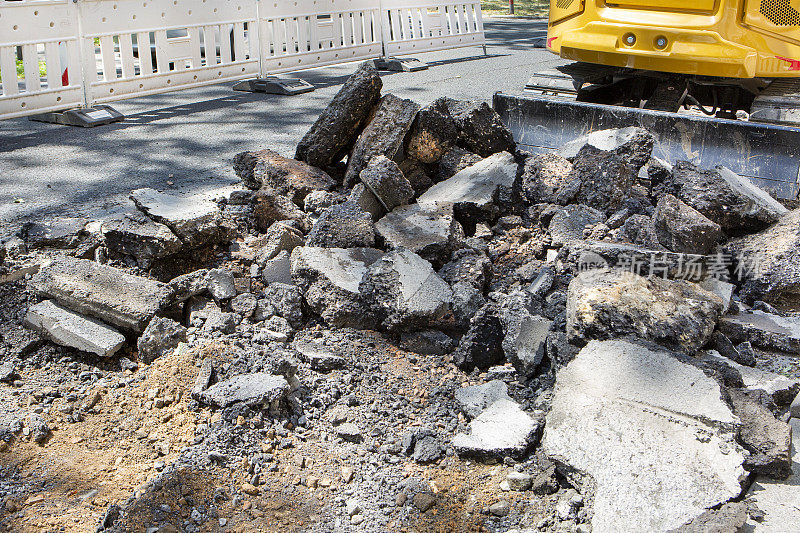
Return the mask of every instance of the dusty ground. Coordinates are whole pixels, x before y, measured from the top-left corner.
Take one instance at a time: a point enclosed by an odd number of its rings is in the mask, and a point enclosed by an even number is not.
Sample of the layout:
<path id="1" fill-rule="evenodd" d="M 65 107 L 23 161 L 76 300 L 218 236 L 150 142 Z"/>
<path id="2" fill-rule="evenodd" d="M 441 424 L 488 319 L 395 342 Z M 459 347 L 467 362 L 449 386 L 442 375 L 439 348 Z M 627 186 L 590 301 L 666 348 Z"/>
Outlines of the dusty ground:
<path id="1" fill-rule="evenodd" d="M 7 531 L 92 531 L 112 504 L 126 507 L 125 531 L 144 531 L 155 524 L 162 527 L 156 531 L 186 530 L 181 526 L 199 507 L 207 518 L 197 527 L 201 531 L 332 531 L 349 525 L 337 499 L 369 490 L 376 474 L 387 481 L 378 497 L 385 505 L 374 529 L 386 531 L 496 531 L 501 520 L 481 513 L 499 499 L 499 487 L 510 467 L 478 464 L 451 456 L 431 465 L 421 465 L 402 455 L 375 453 L 406 430 L 430 425 L 442 431 L 449 420 L 435 421 L 428 408 L 445 397 L 430 399 L 431 391 L 484 381 L 480 376 L 467 376 L 439 358 L 407 353 L 385 342 L 380 335 L 367 332 L 351 332 L 366 349 L 359 366 L 372 372 L 347 390 L 359 403 L 347 409 L 347 419 L 366 424 L 383 415 L 372 406 L 403 405 L 406 418 L 389 431 L 366 438 L 363 444 L 344 443 L 335 437 L 325 409 L 310 429 L 294 428 L 287 422 L 240 417 L 228 424 L 220 413 L 199 405 L 189 397 L 201 360 L 210 356 L 219 366 L 231 361 L 236 341 L 221 340 L 203 341 L 133 370 L 122 370 L 117 361 L 89 360 L 85 354 L 39 341 L 20 361 L 19 376 L 13 385 L 0 385 L 0 404 L 6 407 L 3 421 L 21 420 L 26 427 L 29 414 L 41 414 L 53 432 L 41 446 L 25 435 L 0 446 L 0 486 L 8 496 L 0 513 L 0 523 Z M 27 299 L 22 282 L 3 286 L 5 341 L 25 334 L 18 322 Z M 537 521 L 551 513 L 557 497 L 531 497 L 531 493 L 505 493 L 518 518 Z M 426 485 L 437 501 L 430 510 L 421 513 L 410 502 L 399 506 L 396 498 L 407 498 L 401 482 L 410 479 Z M 269 469 L 262 469 L 257 494 L 242 493 L 242 485 L 252 480 L 248 458 L 259 451 L 272 453 Z M 223 452 L 240 452 L 220 460 L 208 460 L 208 446 L 197 436 L 216 431 L 235 442 Z M 347 382 L 348 369 L 317 377 L 301 365 L 300 383 Z M 353 469 L 352 480 L 343 479 L 343 469 Z"/>

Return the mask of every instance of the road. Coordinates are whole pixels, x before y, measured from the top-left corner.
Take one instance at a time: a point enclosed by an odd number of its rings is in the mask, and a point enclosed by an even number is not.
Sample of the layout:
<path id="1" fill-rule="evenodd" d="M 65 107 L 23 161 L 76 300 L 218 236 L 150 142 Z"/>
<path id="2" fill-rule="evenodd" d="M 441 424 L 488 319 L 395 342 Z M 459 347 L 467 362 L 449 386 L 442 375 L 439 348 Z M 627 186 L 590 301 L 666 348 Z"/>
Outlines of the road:
<path id="1" fill-rule="evenodd" d="M 231 167 L 231 159 L 239 151 L 268 148 L 293 157 L 296 144 L 356 66 L 352 64 L 305 71 L 296 74 L 317 86 L 316 92 L 293 97 L 233 92 L 231 83 L 122 101 L 114 106 L 127 116 L 122 123 L 87 129 L 37 123 L 23 119 L 0 122 L 0 237 L 16 231 L 24 221 L 63 215 L 97 218 L 127 208 L 129 191 L 144 187 L 185 193 L 211 191 L 238 181 Z M 520 92 L 532 72 L 559 64 L 561 60 L 544 50 L 534 48 L 532 43 L 546 33 L 546 21 L 518 19 L 493 19 L 486 22 L 487 56 L 478 47 L 416 55 L 431 66 L 429 70 L 415 73 L 384 73 L 384 91 L 426 104 L 441 96 L 490 101 L 495 91 Z"/>

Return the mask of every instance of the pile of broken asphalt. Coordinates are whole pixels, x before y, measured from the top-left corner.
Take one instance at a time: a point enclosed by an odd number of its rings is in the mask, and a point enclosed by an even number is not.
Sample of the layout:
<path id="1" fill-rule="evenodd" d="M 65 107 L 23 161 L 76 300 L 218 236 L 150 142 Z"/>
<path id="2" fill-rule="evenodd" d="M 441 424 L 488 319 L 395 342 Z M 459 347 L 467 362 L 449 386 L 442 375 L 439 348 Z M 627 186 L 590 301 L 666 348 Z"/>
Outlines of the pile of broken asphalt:
<path id="1" fill-rule="evenodd" d="M 27 224 L 0 246 L 0 527 L 10 531 L 520 531 L 790 531 L 800 520 L 800 471 L 792 444 L 800 434 L 800 216 L 726 168 L 701 169 L 685 162 L 672 166 L 653 157 L 653 137 L 637 128 L 594 133 L 554 152 L 534 155 L 518 150 L 509 131 L 488 104 L 440 99 L 425 107 L 386 93 L 375 70 L 365 63 L 352 76 L 301 141 L 293 160 L 265 148 L 240 154 L 232 161 L 243 187 L 215 199 L 144 189 L 132 192 L 130 212 L 96 221 L 65 217 Z"/>

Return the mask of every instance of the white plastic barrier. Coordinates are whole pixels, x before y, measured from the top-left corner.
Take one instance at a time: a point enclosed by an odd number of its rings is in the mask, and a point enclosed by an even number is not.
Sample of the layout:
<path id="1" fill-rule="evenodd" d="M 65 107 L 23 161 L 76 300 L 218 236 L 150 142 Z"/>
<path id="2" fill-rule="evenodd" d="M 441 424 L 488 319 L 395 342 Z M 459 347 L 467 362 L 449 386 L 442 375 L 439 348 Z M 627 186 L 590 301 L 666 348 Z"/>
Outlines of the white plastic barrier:
<path id="1" fill-rule="evenodd" d="M 485 41 L 481 6 L 479 0 L 457 2 L 436 0 L 382 0 L 382 20 L 385 54 L 390 56 L 478 45 L 484 45 Z"/>
<path id="2" fill-rule="evenodd" d="M 78 106 L 84 102 L 80 75 L 70 76 L 68 84 L 64 84 L 63 70 L 76 74 L 82 71 L 78 48 L 78 22 L 75 4 L 68 0 L 25 0 L 0 2 L 0 76 L 2 83 L 0 94 L 0 118 L 11 118 L 29 115 L 33 113 L 64 109 Z M 19 46 L 22 53 L 22 79 L 18 81 L 17 62 L 17 50 Z M 43 77 L 41 70 L 47 70 Z"/>
<path id="3" fill-rule="evenodd" d="M 255 45 L 245 27 L 254 28 L 257 19 L 256 2 L 249 0 L 149 0 L 82 0 L 78 2 L 83 33 L 82 42 L 84 53 L 84 83 L 89 104 L 104 103 L 127 98 L 193 87 L 254 76 L 260 72 Z"/>
<path id="4" fill-rule="evenodd" d="M 252 77 L 381 57 L 484 44 L 483 25 L 479 1 L 397 0 L 0 0 L 0 119 L 105 103 L 127 98 Z M 24 84 L 18 81 L 16 51 L 21 46 Z M 47 69 L 43 81 L 39 65 Z"/>
<path id="5" fill-rule="evenodd" d="M 379 5 L 375 0 L 269 0 L 260 2 L 259 34 L 261 43 L 261 72 L 265 74 L 285 72 L 308 68 L 376 58 L 381 56 L 382 48 Z"/>

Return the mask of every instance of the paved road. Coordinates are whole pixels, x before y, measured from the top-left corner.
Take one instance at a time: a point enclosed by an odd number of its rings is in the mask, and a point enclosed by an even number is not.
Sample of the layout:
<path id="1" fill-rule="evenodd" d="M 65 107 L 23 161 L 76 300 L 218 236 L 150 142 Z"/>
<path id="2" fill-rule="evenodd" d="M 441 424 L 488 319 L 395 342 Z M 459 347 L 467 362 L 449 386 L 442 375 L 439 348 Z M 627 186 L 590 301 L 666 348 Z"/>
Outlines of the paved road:
<path id="1" fill-rule="evenodd" d="M 142 187 L 189 192 L 209 191 L 237 181 L 230 164 L 232 156 L 243 150 L 269 148 L 293 157 L 295 145 L 356 66 L 352 64 L 303 72 L 299 75 L 318 86 L 316 91 L 296 98 L 233 92 L 227 84 L 124 101 L 115 106 L 127 116 L 125 122 L 86 130 L 19 120 L 0 122 L 0 236 L 16 230 L 23 221 L 61 214 L 97 217 L 126 208 L 129 191 Z M 532 48 L 535 39 L 546 34 L 546 22 L 520 19 L 495 19 L 487 23 L 488 57 L 478 47 L 416 55 L 431 65 L 429 70 L 415 73 L 388 73 L 383 76 L 384 90 L 426 104 L 440 96 L 490 101 L 495 91 L 520 92 L 531 72 L 558 64 L 561 60 L 544 50 Z"/>

